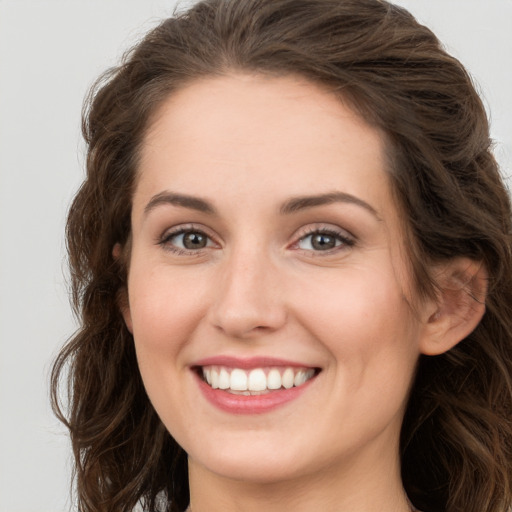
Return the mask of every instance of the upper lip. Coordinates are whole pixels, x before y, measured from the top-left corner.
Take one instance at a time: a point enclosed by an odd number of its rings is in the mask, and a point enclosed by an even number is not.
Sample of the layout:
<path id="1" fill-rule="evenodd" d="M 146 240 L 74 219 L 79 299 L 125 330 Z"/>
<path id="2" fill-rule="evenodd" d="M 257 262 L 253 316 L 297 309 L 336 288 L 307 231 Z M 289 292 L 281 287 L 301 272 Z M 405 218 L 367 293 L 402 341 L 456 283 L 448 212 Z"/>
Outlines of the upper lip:
<path id="1" fill-rule="evenodd" d="M 262 356 L 246 358 L 241 358 L 230 356 L 224 356 L 220 355 L 218 356 L 208 357 L 195 362 L 190 366 L 194 367 L 215 366 L 221 366 L 244 369 L 249 369 L 267 367 L 289 367 L 312 368 L 316 368 L 316 366 L 295 361 L 271 357 Z"/>

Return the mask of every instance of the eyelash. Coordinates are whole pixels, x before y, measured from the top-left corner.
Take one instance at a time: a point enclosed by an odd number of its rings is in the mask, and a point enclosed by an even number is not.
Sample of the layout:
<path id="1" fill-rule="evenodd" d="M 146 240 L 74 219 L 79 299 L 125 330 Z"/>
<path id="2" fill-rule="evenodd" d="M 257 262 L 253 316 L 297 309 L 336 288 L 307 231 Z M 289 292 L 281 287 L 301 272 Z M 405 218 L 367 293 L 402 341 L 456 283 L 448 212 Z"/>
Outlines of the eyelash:
<path id="1" fill-rule="evenodd" d="M 207 243 L 213 239 L 203 230 L 192 225 L 175 228 L 176 230 L 166 231 L 158 241 L 158 244 L 166 250 L 174 253 L 178 255 L 189 255 L 198 256 L 202 254 L 204 248 L 196 249 L 189 249 L 178 247 L 172 243 L 172 240 L 181 235 L 189 233 L 203 236 L 207 239 Z"/>
<path id="2" fill-rule="evenodd" d="M 300 250 L 310 252 L 315 254 L 315 256 L 326 256 L 338 251 L 353 247 L 356 242 L 355 238 L 347 233 L 346 231 L 329 228 L 325 228 L 316 226 L 308 229 L 292 246 Z M 302 249 L 299 247 L 299 243 L 315 235 L 322 235 L 334 238 L 337 244 L 332 248 L 324 250 L 318 250 Z"/>
<path id="3" fill-rule="evenodd" d="M 329 255 L 335 252 L 352 247 L 356 244 L 355 238 L 343 231 L 339 231 L 331 228 L 311 227 L 295 242 L 290 247 L 304 252 L 316 254 L 315 256 Z M 158 244 L 166 250 L 174 253 L 178 255 L 189 255 L 198 256 L 202 254 L 204 249 L 208 247 L 212 239 L 204 230 L 190 225 L 192 226 L 179 227 L 174 230 L 165 232 L 163 236 L 158 240 Z M 334 238 L 337 244 L 333 248 L 322 250 L 302 249 L 298 245 L 312 235 L 322 235 Z M 171 241 L 179 236 L 187 233 L 194 234 L 206 237 L 208 244 L 204 247 L 196 249 L 189 249 L 178 247 Z"/>

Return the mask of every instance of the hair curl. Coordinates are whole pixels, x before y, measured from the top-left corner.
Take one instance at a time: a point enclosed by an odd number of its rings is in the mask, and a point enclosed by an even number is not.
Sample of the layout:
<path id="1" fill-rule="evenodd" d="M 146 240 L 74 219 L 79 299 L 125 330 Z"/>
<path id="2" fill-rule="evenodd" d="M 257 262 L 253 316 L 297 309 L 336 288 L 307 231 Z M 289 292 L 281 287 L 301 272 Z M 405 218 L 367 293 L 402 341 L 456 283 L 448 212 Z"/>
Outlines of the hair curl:
<path id="1" fill-rule="evenodd" d="M 113 259 L 112 250 L 119 242 L 129 257 L 131 200 L 135 185 L 140 146 L 152 116 L 168 95 L 198 78 L 240 71 L 281 75 L 294 74 L 334 89 L 368 121 L 386 134 L 389 144 L 391 182 L 410 237 L 408 248 L 419 294 L 432 294 L 435 286 L 429 274 L 430 264 L 463 256 L 483 262 L 490 274 L 485 316 L 475 331 L 450 351 L 442 356 L 420 358 L 401 434 L 402 477 L 407 494 L 418 508 L 431 512 L 506 512 L 512 504 L 512 291 L 511 214 L 509 198 L 492 155 L 486 112 L 464 67 L 446 52 L 432 32 L 401 8 L 380 0 L 207 0 L 161 23 L 127 54 L 120 66 L 106 73 L 93 87 L 84 108 L 83 133 L 88 146 L 87 176 L 69 211 L 67 237 L 74 309 L 82 325 L 57 357 L 52 374 L 52 402 L 57 415 L 70 430 L 76 465 L 77 497 L 80 511 L 130 511 L 140 500 L 148 510 L 182 511 L 189 502 L 186 455 L 162 425 L 145 392 L 137 366 L 132 337 L 125 326 L 118 307 L 126 286 L 127 259 Z M 63 413 L 58 397 L 59 381 L 68 369 L 68 413 Z"/>

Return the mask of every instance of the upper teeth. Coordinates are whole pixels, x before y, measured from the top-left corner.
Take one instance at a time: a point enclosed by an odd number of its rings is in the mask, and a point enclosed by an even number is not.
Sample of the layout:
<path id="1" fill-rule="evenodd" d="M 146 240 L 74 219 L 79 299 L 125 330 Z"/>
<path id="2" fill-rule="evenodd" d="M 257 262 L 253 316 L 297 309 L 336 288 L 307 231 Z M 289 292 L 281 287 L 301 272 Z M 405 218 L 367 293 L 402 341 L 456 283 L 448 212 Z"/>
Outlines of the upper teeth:
<path id="1" fill-rule="evenodd" d="M 217 366 L 209 366 L 207 367 L 202 367 L 203 376 L 207 383 L 214 389 L 219 389 L 237 392 L 264 392 L 270 390 L 276 390 L 282 388 L 289 389 L 295 386 L 300 386 L 313 377 L 315 373 L 314 369 L 288 367 L 284 368 L 256 368 L 251 370 L 247 370 Z"/>

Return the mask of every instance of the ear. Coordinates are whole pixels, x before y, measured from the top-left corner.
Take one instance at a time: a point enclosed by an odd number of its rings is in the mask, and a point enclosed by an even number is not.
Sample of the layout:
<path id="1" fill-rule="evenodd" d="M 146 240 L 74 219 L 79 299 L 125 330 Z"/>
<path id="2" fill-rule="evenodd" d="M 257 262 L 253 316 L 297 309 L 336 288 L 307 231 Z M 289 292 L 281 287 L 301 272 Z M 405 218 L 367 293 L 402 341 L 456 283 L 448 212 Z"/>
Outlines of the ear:
<path id="1" fill-rule="evenodd" d="M 129 302 L 128 293 L 126 287 L 124 287 L 118 291 L 117 298 L 117 304 L 124 319 L 126 325 L 129 331 L 133 334 L 133 326 Z M 117 261 L 121 258 L 123 258 L 123 249 L 120 243 L 116 243 L 112 250 L 112 254 L 113 258 Z"/>
<path id="2" fill-rule="evenodd" d="M 458 258 L 438 267 L 434 277 L 438 287 L 438 295 L 437 300 L 431 302 L 429 306 L 425 308 L 425 314 L 423 330 L 420 342 L 420 352 L 426 355 L 439 355 L 451 349 L 470 334 L 477 327 L 485 312 L 485 301 L 487 292 L 488 274 L 483 264 L 466 258 Z"/>

